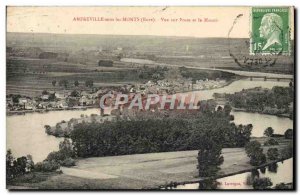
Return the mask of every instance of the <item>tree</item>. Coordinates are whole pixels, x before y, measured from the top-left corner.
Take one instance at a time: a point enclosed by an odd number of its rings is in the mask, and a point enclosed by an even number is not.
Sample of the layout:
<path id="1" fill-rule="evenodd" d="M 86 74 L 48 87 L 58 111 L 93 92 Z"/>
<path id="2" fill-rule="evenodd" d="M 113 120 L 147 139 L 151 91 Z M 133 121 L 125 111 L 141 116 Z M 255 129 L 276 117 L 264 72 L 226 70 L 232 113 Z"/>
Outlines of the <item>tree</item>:
<path id="1" fill-rule="evenodd" d="M 77 90 L 73 90 L 70 95 L 70 96 L 75 97 L 80 97 L 80 94 Z"/>
<path id="2" fill-rule="evenodd" d="M 266 162 L 266 157 L 263 153 L 263 149 L 261 148 L 261 144 L 257 141 L 252 141 L 248 143 L 247 143 L 245 147 L 246 152 L 248 156 L 249 158 L 250 156 L 250 164 L 254 166 L 257 166 L 262 164 Z"/>
<path id="3" fill-rule="evenodd" d="M 221 165 L 224 161 L 223 155 L 222 157 L 221 154 L 222 148 L 220 144 L 221 143 L 214 142 L 208 138 L 206 139 L 201 140 L 201 144 L 199 150 L 197 160 L 198 158 L 198 165 L 197 167 L 199 172 L 199 176 L 202 177 L 209 177 L 215 175 L 219 169 L 219 165 Z"/>
<path id="4" fill-rule="evenodd" d="M 287 159 L 293 157 L 293 144 L 291 143 L 289 144 L 287 145 L 289 146 L 287 146 L 281 150 L 281 157 L 285 159 Z"/>
<path id="5" fill-rule="evenodd" d="M 52 131 L 51 133 L 51 126 L 47 125 L 45 125 L 44 128 L 45 128 L 45 132 L 49 135 L 51 135 Z"/>
<path id="6" fill-rule="evenodd" d="M 254 166 L 258 166 L 264 164 L 266 161 L 266 157 L 264 153 L 263 154 L 262 150 L 259 150 L 251 154 L 250 159 L 250 164 Z"/>
<path id="7" fill-rule="evenodd" d="M 6 176 L 8 181 L 20 175 L 22 175 L 29 172 L 33 169 L 34 163 L 33 163 L 31 155 L 26 156 L 28 157 L 23 156 L 16 159 L 15 160 L 13 156 L 11 150 L 7 150 L 6 157 Z"/>
<path id="8" fill-rule="evenodd" d="M 66 89 L 68 86 L 69 82 L 66 80 L 64 79 L 59 81 L 59 86 L 64 86 Z"/>
<path id="9" fill-rule="evenodd" d="M 254 153 L 257 151 L 262 151 L 260 142 L 256 141 L 252 141 L 250 142 L 245 145 L 245 149 L 248 156 L 252 156 L 250 155 Z"/>
<path id="10" fill-rule="evenodd" d="M 48 95 L 50 93 L 48 91 L 44 90 L 42 91 L 42 95 Z"/>
<path id="11" fill-rule="evenodd" d="M 293 129 L 287 129 L 284 134 L 285 139 L 293 139 Z"/>
<path id="12" fill-rule="evenodd" d="M 239 147 L 244 147 L 246 143 L 247 144 L 250 140 L 251 132 L 252 132 L 253 126 L 252 124 L 249 124 L 245 126 L 243 125 L 239 125 L 238 128 L 237 128 L 234 136 L 236 140 L 236 145 Z"/>
<path id="13" fill-rule="evenodd" d="M 10 149 L 8 151 L 7 149 L 6 158 L 6 176 L 7 180 L 9 180 L 13 178 L 14 177 L 14 173 L 13 164 L 14 158 Z"/>
<path id="14" fill-rule="evenodd" d="M 225 104 L 224 109 L 224 111 L 225 115 L 229 116 L 232 109 L 232 108 L 229 104 Z"/>
<path id="15" fill-rule="evenodd" d="M 266 130 L 265 128 L 264 135 L 268 137 L 272 137 L 272 136 L 274 132 L 273 128 L 272 127 L 268 127 Z"/>
<path id="16" fill-rule="evenodd" d="M 278 149 L 276 148 L 269 148 L 267 152 L 267 155 L 268 159 L 273 160 L 274 160 L 278 159 L 279 153 L 278 154 Z"/>
<path id="17" fill-rule="evenodd" d="M 74 157 L 74 156 L 73 146 L 69 139 L 65 138 L 62 142 L 60 142 L 59 146 L 59 150 L 66 158 L 70 157 Z"/>
<path id="18" fill-rule="evenodd" d="M 270 178 L 266 177 L 267 178 L 255 178 L 253 182 L 253 188 L 257 190 L 257 189 L 260 190 L 269 189 L 269 187 L 270 187 L 274 184 L 272 183 Z"/>
<path id="19" fill-rule="evenodd" d="M 53 80 L 52 83 L 53 86 L 56 86 L 57 81 L 55 80 Z"/>
<path id="20" fill-rule="evenodd" d="M 89 88 L 93 87 L 94 82 L 92 81 L 94 80 L 89 80 L 85 81 L 85 83 L 86 87 L 91 87 Z"/>
<path id="21" fill-rule="evenodd" d="M 77 80 L 75 81 L 74 82 L 74 86 L 77 87 L 79 86 L 79 81 Z"/>
<path id="22" fill-rule="evenodd" d="M 26 165 L 26 170 L 27 172 L 31 172 L 34 168 L 34 163 L 31 155 L 27 155 L 26 158 L 27 158 Z"/>
<path id="23" fill-rule="evenodd" d="M 268 171 L 272 173 L 277 173 L 278 166 L 277 163 L 273 163 L 269 165 L 268 166 Z"/>

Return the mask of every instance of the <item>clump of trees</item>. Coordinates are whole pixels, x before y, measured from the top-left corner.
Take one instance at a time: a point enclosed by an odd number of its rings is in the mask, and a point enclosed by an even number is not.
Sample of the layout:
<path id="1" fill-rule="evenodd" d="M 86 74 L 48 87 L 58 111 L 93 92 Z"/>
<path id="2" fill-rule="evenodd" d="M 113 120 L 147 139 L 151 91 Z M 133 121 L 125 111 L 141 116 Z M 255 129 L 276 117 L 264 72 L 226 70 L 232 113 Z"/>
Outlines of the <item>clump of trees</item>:
<path id="1" fill-rule="evenodd" d="M 108 67 L 112 67 L 113 65 L 113 61 L 111 60 L 99 60 L 98 62 L 98 66 Z"/>
<path id="2" fill-rule="evenodd" d="M 207 79 L 211 80 L 222 79 L 228 80 L 234 77 L 235 75 L 231 73 L 218 71 L 200 70 L 195 69 L 187 68 L 183 66 L 181 67 L 179 67 L 180 74 L 185 78 L 191 78 L 194 80 L 203 80 Z"/>
<path id="3" fill-rule="evenodd" d="M 226 98 L 230 103 L 232 105 L 237 108 L 241 108 L 251 112 L 256 112 L 270 114 L 274 115 L 287 114 L 291 116 L 293 115 L 293 109 L 290 109 L 291 104 L 293 103 L 294 97 L 294 91 L 293 87 L 284 87 L 276 86 L 271 89 L 272 90 L 268 89 L 258 88 L 244 90 L 240 92 L 233 94 L 226 94 Z"/>
<path id="4" fill-rule="evenodd" d="M 60 167 L 58 163 L 54 162 L 46 161 L 42 161 L 44 162 L 40 162 L 36 163 L 35 168 L 34 166 L 35 171 L 40 172 L 51 172 L 56 171 Z"/>
<path id="5" fill-rule="evenodd" d="M 6 154 L 6 177 L 7 181 L 9 181 L 21 175 L 23 175 L 30 172 L 34 169 L 34 163 L 32 159 L 31 155 L 23 156 L 15 159 L 12 154 L 11 150 L 9 149 Z"/>
<path id="6" fill-rule="evenodd" d="M 169 68 L 159 66 L 153 67 L 144 66 L 144 67 L 139 70 L 138 75 L 139 78 L 145 80 L 152 80 L 156 81 L 165 79 L 165 74 L 168 69 Z"/>
<path id="7" fill-rule="evenodd" d="M 75 165 L 75 161 L 74 158 L 76 157 L 74 152 L 73 150 L 73 146 L 70 141 L 69 139 L 65 138 L 59 145 L 59 151 L 55 151 L 48 154 L 47 158 L 42 162 L 40 162 L 35 165 L 35 169 L 36 171 L 47 172 L 51 172 L 56 170 L 60 168 L 60 166 L 67 166 L 65 167 L 73 166 Z"/>
<path id="8" fill-rule="evenodd" d="M 261 148 L 261 144 L 257 141 L 250 141 L 252 142 L 247 143 L 245 147 L 246 154 L 250 157 L 250 164 L 254 166 L 257 166 L 262 164 L 266 162 L 266 157 L 264 153 L 263 154 L 263 149 Z"/>
<path id="9" fill-rule="evenodd" d="M 283 159 L 287 159 L 293 157 L 293 144 L 291 143 L 289 144 L 287 145 L 289 146 L 287 146 L 281 150 L 281 156 Z"/>
<path id="10" fill-rule="evenodd" d="M 80 157 L 106 156 L 132 154 L 139 153 L 162 152 L 188 150 L 192 150 L 202 148 L 201 143 L 208 137 L 221 144 L 222 147 L 243 147 L 249 141 L 252 129 L 251 125 L 243 126 L 237 126 L 231 123 L 228 116 L 216 111 L 217 112 L 208 112 L 195 114 L 194 117 L 187 115 L 177 116 L 173 117 L 170 115 L 160 118 L 148 118 L 136 120 L 122 120 L 114 122 L 98 123 L 88 123 L 75 125 L 73 130 L 70 135 L 77 155 Z"/>
<path id="11" fill-rule="evenodd" d="M 266 177 L 264 178 L 255 178 L 252 185 L 255 190 L 259 190 L 270 189 L 270 188 L 273 184 L 270 178 Z"/>

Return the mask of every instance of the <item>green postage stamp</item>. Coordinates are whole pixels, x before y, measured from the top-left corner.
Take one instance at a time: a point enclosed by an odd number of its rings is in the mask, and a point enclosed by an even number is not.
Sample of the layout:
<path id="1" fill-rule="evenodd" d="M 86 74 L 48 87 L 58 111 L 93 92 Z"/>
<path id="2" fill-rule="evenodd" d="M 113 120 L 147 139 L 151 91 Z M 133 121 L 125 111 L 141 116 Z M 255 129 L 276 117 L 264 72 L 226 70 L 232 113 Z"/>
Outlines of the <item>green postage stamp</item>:
<path id="1" fill-rule="evenodd" d="M 290 9 L 287 7 L 253 7 L 251 12 L 250 19 L 251 39 L 250 50 L 250 54 L 255 55 L 253 54 L 274 55 L 290 55 L 291 46 L 290 39 Z"/>

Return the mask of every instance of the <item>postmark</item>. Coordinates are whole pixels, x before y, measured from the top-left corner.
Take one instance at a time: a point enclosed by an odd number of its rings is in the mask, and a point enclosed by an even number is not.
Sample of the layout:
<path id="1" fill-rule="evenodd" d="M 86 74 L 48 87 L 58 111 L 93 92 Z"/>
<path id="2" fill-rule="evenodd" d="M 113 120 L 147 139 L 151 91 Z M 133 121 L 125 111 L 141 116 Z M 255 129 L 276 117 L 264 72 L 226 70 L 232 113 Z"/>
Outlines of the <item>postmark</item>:
<path id="1" fill-rule="evenodd" d="M 255 55 L 259 54 L 264 55 L 290 55 L 291 48 L 290 33 L 290 9 L 287 7 L 253 7 L 251 11 L 250 20 L 251 37 L 250 42 L 250 55 Z"/>

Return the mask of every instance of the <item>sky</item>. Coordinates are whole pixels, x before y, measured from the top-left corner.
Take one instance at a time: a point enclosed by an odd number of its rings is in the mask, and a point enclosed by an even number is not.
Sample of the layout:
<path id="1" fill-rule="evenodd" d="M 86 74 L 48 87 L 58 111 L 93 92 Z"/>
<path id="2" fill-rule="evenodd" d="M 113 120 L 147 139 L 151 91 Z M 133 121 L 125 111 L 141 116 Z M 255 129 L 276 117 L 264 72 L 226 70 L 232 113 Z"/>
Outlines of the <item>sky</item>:
<path id="1" fill-rule="evenodd" d="M 53 33 L 66 34 L 99 34 L 122 35 L 142 35 L 198 37 L 228 37 L 228 32 L 230 31 L 230 37 L 237 38 L 248 38 L 250 30 L 250 13 L 251 9 L 248 7 L 7 7 L 7 32 Z M 104 19 L 115 20 L 113 21 L 78 21 L 84 17 L 91 17 L 98 20 Z M 134 17 L 140 19 L 137 21 L 124 21 L 124 18 Z M 238 15 L 241 15 L 231 31 L 230 30 L 235 20 Z M 142 18 L 146 18 L 148 21 L 141 21 Z M 205 17 L 209 19 L 209 22 L 205 21 Z"/>

